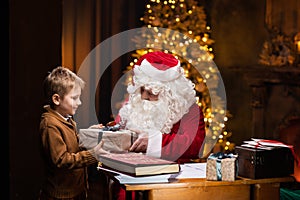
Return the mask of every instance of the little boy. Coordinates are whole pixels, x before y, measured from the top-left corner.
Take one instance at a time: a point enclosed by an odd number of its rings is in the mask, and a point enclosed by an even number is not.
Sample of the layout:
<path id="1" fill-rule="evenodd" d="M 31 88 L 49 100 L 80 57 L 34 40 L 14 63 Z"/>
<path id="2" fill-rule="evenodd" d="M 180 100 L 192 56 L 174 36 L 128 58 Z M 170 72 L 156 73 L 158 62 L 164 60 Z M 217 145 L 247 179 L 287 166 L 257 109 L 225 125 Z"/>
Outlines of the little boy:
<path id="1" fill-rule="evenodd" d="M 42 153 L 45 163 L 46 178 L 42 186 L 40 194 L 40 200 L 66 199 L 71 200 L 83 200 L 87 199 L 87 190 L 88 186 L 87 177 L 87 166 L 94 164 L 98 162 L 94 156 L 100 154 L 106 153 L 102 148 L 102 143 L 99 144 L 91 150 L 85 150 L 79 146 L 76 123 L 73 119 L 73 115 L 75 114 L 77 109 L 81 104 L 80 98 L 82 89 L 84 88 L 85 82 L 73 72 L 66 68 L 59 66 L 52 71 L 44 80 L 44 90 L 48 103 L 48 104 L 44 106 L 44 112 L 41 117 L 40 126 L 40 132 Z"/>

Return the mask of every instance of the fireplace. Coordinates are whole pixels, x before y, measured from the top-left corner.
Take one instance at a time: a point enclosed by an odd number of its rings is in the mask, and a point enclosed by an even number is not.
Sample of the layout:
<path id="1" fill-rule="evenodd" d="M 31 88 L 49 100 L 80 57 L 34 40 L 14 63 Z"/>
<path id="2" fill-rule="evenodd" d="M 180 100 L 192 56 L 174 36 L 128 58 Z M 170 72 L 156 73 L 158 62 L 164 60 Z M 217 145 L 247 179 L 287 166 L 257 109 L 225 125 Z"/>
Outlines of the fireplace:
<path id="1" fill-rule="evenodd" d="M 245 72 L 245 78 L 252 91 L 251 110 L 252 108 L 252 126 L 251 137 L 270 139 L 279 139 L 279 133 L 282 128 L 284 128 L 290 124 L 289 120 L 300 119 L 300 67 L 281 67 L 259 66 L 249 68 Z"/>
<path id="2" fill-rule="evenodd" d="M 300 67 L 281 67 L 257 66 L 246 70 L 245 77 L 252 91 L 251 110 L 252 108 L 252 129 L 251 136 L 255 138 L 261 138 L 278 140 L 294 146 L 295 157 L 294 168 L 294 175 L 297 181 L 300 182 Z"/>

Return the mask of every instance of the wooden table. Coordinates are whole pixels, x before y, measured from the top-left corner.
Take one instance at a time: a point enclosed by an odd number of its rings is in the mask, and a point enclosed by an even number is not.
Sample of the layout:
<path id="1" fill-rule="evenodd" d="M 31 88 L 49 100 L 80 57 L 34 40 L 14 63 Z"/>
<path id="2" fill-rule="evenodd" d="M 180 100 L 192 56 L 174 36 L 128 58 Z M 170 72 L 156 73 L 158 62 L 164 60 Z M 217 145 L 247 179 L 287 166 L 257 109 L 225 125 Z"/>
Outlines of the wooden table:
<path id="1" fill-rule="evenodd" d="M 123 185 L 126 191 L 127 191 L 126 196 L 127 200 L 131 198 L 131 191 L 144 191 L 144 193 L 149 200 L 193 200 L 197 199 L 206 200 L 213 200 L 217 199 L 228 200 L 275 200 L 280 200 L 280 183 L 289 182 L 295 182 L 294 178 L 291 176 L 289 177 L 274 178 L 260 179 L 249 179 L 238 177 L 236 181 L 231 182 L 223 181 L 209 181 L 205 179 L 182 179 L 176 182 L 171 183 L 149 184 L 145 184 L 131 185 L 125 184 Z"/>

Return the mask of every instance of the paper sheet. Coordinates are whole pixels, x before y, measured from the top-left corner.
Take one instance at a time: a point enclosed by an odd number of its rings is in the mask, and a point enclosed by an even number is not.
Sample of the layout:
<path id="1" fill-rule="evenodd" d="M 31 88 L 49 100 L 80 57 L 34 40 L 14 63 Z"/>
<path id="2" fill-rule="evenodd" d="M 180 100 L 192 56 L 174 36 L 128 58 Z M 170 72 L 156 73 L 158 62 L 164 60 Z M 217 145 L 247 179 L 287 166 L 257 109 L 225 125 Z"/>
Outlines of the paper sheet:
<path id="1" fill-rule="evenodd" d="M 179 173 L 171 175 L 171 178 L 182 179 L 187 178 L 185 179 L 198 178 L 206 178 L 206 163 L 186 163 L 182 165 L 180 165 L 181 169 Z"/>

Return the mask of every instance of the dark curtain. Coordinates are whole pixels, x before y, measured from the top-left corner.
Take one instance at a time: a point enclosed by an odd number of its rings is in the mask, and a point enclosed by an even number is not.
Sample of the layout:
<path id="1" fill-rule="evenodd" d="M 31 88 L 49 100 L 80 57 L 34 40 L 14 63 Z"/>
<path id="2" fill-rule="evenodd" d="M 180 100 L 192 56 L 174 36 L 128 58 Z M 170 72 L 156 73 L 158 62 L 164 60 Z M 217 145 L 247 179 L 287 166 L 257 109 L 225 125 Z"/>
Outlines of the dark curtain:
<path id="1" fill-rule="evenodd" d="M 44 101 L 43 95 L 42 84 L 45 77 L 50 70 L 61 63 L 61 35 L 62 29 L 61 19 L 62 9 L 60 0 L 47 0 L 42 2 L 37 0 L 11 0 L 9 3 L 9 10 L 5 14 L 9 13 L 8 27 L 9 37 L 8 43 L 9 45 L 8 54 L 9 66 L 5 65 L 3 67 L 9 69 L 9 104 L 4 106 L 9 109 L 8 118 L 9 126 L 3 136 L 9 136 L 8 141 L 4 139 L 6 146 L 8 145 L 9 159 L 9 197 L 4 197 L 11 200 L 22 200 L 37 199 L 43 177 L 42 160 L 40 156 L 39 141 L 39 123 Z"/>
<path id="2" fill-rule="evenodd" d="M 110 59 L 97 56 L 90 56 L 95 52 L 103 55 L 104 52 L 109 57 L 118 50 L 116 45 L 112 45 L 103 52 L 97 48 L 101 44 L 115 35 L 128 30 L 141 27 L 142 25 L 139 19 L 143 16 L 146 0 L 112 0 L 108 1 L 100 0 L 65 0 L 63 1 L 62 46 L 62 64 L 78 74 L 84 79 L 87 84 L 83 91 L 81 99 L 82 104 L 77 111 L 75 118 L 79 128 L 86 128 L 91 125 L 98 123 L 105 124 L 114 119 L 112 109 L 116 105 L 112 105 L 111 100 L 112 93 L 116 84 L 123 75 L 126 68 L 130 62 L 130 54 L 125 54 L 112 61 L 108 67 L 101 65 L 103 59 Z M 89 195 L 90 199 L 107 199 L 108 182 L 103 174 L 97 172 L 94 165 L 89 168 L 89 178 L 90 186 Z M 86 61 L 91 62 L 91 66 L 87 70 L 84 66 Z M 127 41 L 129 45 L 133 41 Z"/>
<path id="3" fill-rule="evenodd" d="M 65 0 L 63 3 L 63 16 L 62 49 L 62 61 L 63 65 L 78 73 L 80 67 L 89 54 L 102 42 L 118 33 L 143 26 L 140 20 L 145 10 L 146 0 L 113 0 L 109 1 L 97 0 Z M 81 126 L 87 126 L 96 123 L 87 113 L 87 109 L 95 110 L 97 117 L 99 123 L 107 123 L 113 119 L 111 108 L 116 105 L 111 105 L 111 97 L 112 91 L 116 83 L 123 74 L 130 61 L 130 54 L 128 53 L 113 61 L 110 66 L 105 69 L 101 69 L 101 66 L 91 70 L 85 78 L 89 85 L 98 86 L 94 97 L 93 94 L 86 99 L 82 99 L 82 103 L 84 111 Z M 104 71 L 99 82 L 95 77 L 102 70 Z M 112 47 L 106 50 L 112 52 L 117 50 Z M 95 103 L 95 108 L 89 108 Z"/>

